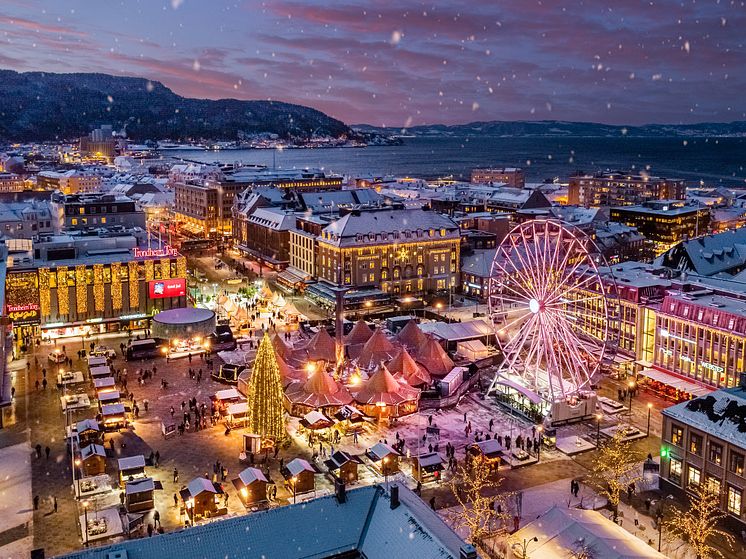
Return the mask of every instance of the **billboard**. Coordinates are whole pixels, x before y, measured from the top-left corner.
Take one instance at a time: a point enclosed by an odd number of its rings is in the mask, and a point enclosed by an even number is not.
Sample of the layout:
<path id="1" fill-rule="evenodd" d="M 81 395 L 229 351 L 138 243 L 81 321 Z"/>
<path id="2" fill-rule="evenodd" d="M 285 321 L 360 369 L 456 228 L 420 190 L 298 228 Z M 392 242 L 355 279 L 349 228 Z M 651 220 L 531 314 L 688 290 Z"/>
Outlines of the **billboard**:
<path id="1" fill-rule="evenodd" d="M 174 278 L 172 279 L 150 281 L 148 291 L 150 299 L 155 299 L 186 296 L 186 280 L 183 278 Z"/>

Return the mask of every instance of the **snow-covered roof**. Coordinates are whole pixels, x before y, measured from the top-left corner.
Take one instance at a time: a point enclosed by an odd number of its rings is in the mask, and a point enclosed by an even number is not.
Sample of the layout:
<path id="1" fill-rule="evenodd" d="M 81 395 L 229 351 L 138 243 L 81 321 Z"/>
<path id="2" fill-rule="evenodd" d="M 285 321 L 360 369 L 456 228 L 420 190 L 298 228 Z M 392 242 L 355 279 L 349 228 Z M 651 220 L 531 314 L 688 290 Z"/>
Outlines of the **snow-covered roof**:
<path id="1" fill-rule="evenodd" d="M 461 269 L 463 273 L 474 275 L 478 277 L 486 278 L 490 277 L 492 264 L 498 249 L 483 249 L 481 250 L 475 250 L 473 254 L 465 256 L 462 256 L 462 265 Z"/>
<path id="2" fill-rule="evenodd" d="M 81 458 L 84 460 L 94 455 L 102 457 L 106 457 L 106 453 L 104 447 L 101 445 L 95 444 L 91 444 L 81 449 Z"/>
<path id="3" fill-rule="evenodd" d="M 420 559 L 457 559 L 464 542 L 417 496 L 404 486 L 399 487 L 400 506 L 391 509 L 389 495 L 381 486 L 367 486 L 347 490 L 345 503 L 339 503 L 334 495 L 236 517 L 164 534 L 156 538 L 126 540 L 103 547 L 81 549 L 69 555 L 66 559 L 106 559 L 124 551 L 129 559 L 182 559 L 187 548 L 191 557 L 219 557 L 239 559 L 247 556 L 290 559 L 320 559 L 357 552 L 368 559 L 390 559 L 394 557 L 410 557 Z"/>
<path id="4" fill-rule="evenodd" d="M 666 558 L 651 546 L 596 511 L 579 509 L 570 509 L 555 505 L 544 514 L 510 536 L 508 541 L 510 546 L 515 545 L 518 552 L 512 557 L 520 557 L 522 542 L 531 541 L 535 537 L 539 540 L 530 546 L 531 556 L 544 559 L 568 559 L 575 556 L 583 548 L 592 550 L 593 556 L 605 559 L 625 559 Z"/>
<path id="5" fill-rule="evenodd" d="M 143 455 L 134 456 L 122 458 L 118 460 L 118 469 L 121 471 L 145 467 L 145 459 Z"/>
<path id="6" fill-rule="evenodd" d="M 219 493 L 218 489 L 214 483 L 210 480 L 206 478 L 202 477 L 198 477 L 193 479 L 188 483 L 187 488 L 191 496 L 193 497 L 200 494 L 204 492 Z"/>
<path id="7" fill-rule="evenodd" d="M 384 443 L 377 443 L 368 451 L 371 455 L 375 456 L 378 460 L 382 460 L 383 458 L 391 455 L 396 456 L 400 455 L 390 446 Z"/>
<path id="8" fill-rule="evenodd" d="M 492 335 L 493 330 L 489 323 L 483 319 L 476 319 L 458 323 L 433 322 L 421 324 L 420 327 L 423 332 L 427 334 L 432 334 L 439 338 L 449 341 L 460 341 L 479 338 Z"/>
<path id="9" fill-rule="evenodd" d="M 141 478 L 136 480 L 128 481 L 125 486 L 125 494 L 129 495 L 132 494 L 141 493 L 155 490 L 155 483 L 153 478 Z"/>
<path id="10" fill-rule="evenodd" d="M 294 476 L 300 475 L 299 474 L 304 471 L 315 473 L 315 469 L 311 466 L 309 462 L 303 459 L 299 458 L 295 458 L 286 465 L 287 470 Z"/>
<path id="11" fill-rule="evenodd" d="M 732 412 L 738 406 L 746 406 L 746 391 L 741 386 L 713 391 L 709 394 L 662 410 L 662 414 L 674 420 L 703 431 L 710 435 L 721 439 L 746 450 L 746 431 L 742 432 L 739 429 L 738 415 Z M 742 425 L 746 429 L 746 422 Z"/>
<path id="12" fill-rule="evenodd" d="M 100 427 L 97 421 L 89 418 L 90 419 L 85 419 L 77 422 L 76 427 L 76 432 L 80 434 L 81 433 L 88 430 L 101 431 Z"/>
<path id="13" fill-rule="evenodd" d="M 221 390 L 215 393 L 214 398 L 217 400 L 223 400 L 238 399 L 242 398 L 241 394 L 237 390 L 236 388 L 230 388 L 228 389 Z"/>
<path id="14" fill-rule="evenodd" d="M 238 477 L 243 484 L 247 486 L 251 484 L 256 481 L 261 481 L 265 483 L 269 483 L 263 472 L 257 468 L 249 467 L 240 472 Z"/>
<path id="15" fill-rule="evenodd" d="M 296 219 L 294 214 L 285 212 L 274 208 L 257 208 L 248 218 L 249 222 L 265 227 L 272 230 L 281 231 L 289 230 L 294 228 Z"/>

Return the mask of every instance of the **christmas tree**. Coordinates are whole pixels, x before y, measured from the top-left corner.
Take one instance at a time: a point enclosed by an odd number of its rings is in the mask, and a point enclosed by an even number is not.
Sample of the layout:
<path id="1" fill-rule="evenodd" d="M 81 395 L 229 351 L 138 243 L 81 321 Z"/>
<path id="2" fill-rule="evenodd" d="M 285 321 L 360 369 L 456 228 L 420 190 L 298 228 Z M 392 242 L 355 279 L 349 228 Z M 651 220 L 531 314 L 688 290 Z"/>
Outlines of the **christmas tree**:
<path id="1" fill-rule="evenodd" d="M 267 333 L 265 333 L 258 350 L 249 383 L 248 399 L 249 409 L 249 430 L 263 438 L 270 438 L 277 442 L 284 440 L 286 436 L 284 420 L 283 395 L 281 376 L 273 345 Z"/>

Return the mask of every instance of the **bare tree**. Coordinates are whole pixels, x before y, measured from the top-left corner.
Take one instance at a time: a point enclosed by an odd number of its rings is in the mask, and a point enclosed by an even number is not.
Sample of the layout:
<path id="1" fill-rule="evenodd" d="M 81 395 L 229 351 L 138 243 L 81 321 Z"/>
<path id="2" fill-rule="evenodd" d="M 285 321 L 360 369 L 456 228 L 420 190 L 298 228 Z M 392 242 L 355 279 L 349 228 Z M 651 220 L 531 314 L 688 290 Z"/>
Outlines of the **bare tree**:
<path id="1" fill-rule="evenodd" d="M 607 499 L 612 508 L 614 522 L 618 516 L 618 508 L 622 494 L 630 484 L 635 483 L 641 480 L 640 463 L 643 459 L 642 453 L 633 450 L 630 443 L 624 441 L 624 431 L 618 428 L 614 435 L 605 444 L 601 446 L 597 455 L 594 460 L 589 481 L 592 486 L 603 496 Z"/>
<path id="2" fill-rule="evenodd" d="M 712 546 L 711 541 L 714 536 L 722 536 L 731 547 L 735 541 L 731 535 L 717 527 L 718 522 L 727 516 L 719 507 L 720 501 L 720 493 L 712 491 L 703 484 L 688 487 L 693 493 L 689 498 L 689 506 L 685 509 L 674 509 L 671 518 L 663 525 L 672 533 L 684 539 L 695 553 L 697 559 L 724 558 L 723 553 Z"/>
<path id="3" fill-rule="evenodd" d="M 451 489 L 460 506 L 455 508 L 450 514 L 450 519 L 455 528 L 466 528 L 469 533 L 469 540 L 472 545 L 479 546 L 487 536 L 505 534 L 507 522 L 510 518 L 507 505 L 508 494 L 499 491 L 503 478 L 493 475 L 489 468 L 476 464 L 472 467 L 459 465 L 456 474 L 451 481 Z"/>

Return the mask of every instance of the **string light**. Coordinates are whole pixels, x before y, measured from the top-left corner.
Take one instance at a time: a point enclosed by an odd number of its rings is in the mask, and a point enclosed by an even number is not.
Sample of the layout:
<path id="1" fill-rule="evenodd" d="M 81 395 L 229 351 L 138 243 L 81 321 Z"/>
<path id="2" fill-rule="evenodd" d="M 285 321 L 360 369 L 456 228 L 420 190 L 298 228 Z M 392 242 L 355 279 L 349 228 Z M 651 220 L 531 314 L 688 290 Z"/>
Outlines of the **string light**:
<path id="1" fill-rule="evenodd" d="M 154 269 L 154 260 L 146 260 L 144 264 L 145 274 L 145 280 L 148 282 L 155 280 Z"/>
<path id="2" fill-rule="evenodd" d="M 160 260 L 161 274 L 161 279 L 170 279 L 170 270 L 171 262 L 169 258 L 164 258 Z"/>
<path id="3" fill-rule="evenodd" d="M 50 272 L 48 268 L 40 268 L 39 271 L 40 306 L 40 313 L 42 318 L 50 316 L 51 308 Z"/>
<path id="4" fill-rule="evenodd" d="M 94 307 L 96 312 L 104 312 L 105 308 L 104 280 L 103 264 L 95 264 L 93 267 L 93 273 L 94 285 L 93 289 L 94 295 Z"/>
<path id="5" fill-rule="evenodd" d="M 121 274 L 121 263 L 111 263 L 111 288 L 112 306 L 114 310 L 122 310 L 122 297 Z"/>
<path id="6" fill-rule="evenodd" d="M 249 403 L 249 419 L 248 424 L 251 432 L 259 435 L 263 438 L 269 438 L 278 443 L 287 438 L 284 421 L 283 392 L 281 376 L 274 348 L 268 334 L 265 332 L 257 353 L 249 383 L 248 399 Z"/>
<path id="7" fill-rule="evenodd" d="M 88 296 L 87 292 L 86 269 L 86 265 L 76 265 L 75 270 L 76 298 L 76 309 L 78 314 L 82 314 L 87 313 L 87 302 Z"/>
<path id="8" fill-rule="evenodd" d="M 130 261 L 128 264 L 129 290 L 129 305 L 131 309 L 139 308 L 139 292 L 138 269 L 138 263 L 135 261 Z"/>
<path id="9" fill-rule="evenodd" d="M 177 259 L 177 278 L 187 278 L 187 262 L 185 257 L 179 256 Z"/>
<path id="10" fill-rule="evenodd" d="M 68 278 L 68 269 L 65 265 L 57 268 L 57 287 L 58 309 L 60 315 L 67 315 L 69 312 L 69 301 Z"/>

